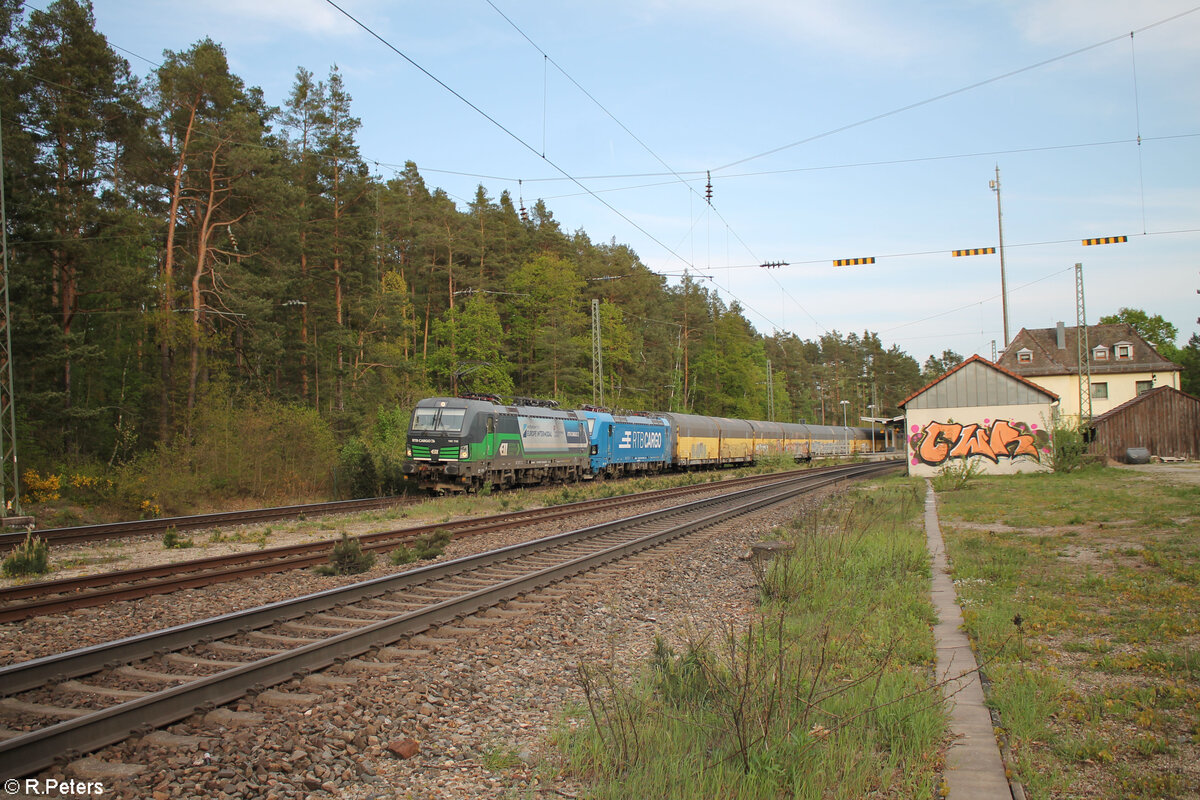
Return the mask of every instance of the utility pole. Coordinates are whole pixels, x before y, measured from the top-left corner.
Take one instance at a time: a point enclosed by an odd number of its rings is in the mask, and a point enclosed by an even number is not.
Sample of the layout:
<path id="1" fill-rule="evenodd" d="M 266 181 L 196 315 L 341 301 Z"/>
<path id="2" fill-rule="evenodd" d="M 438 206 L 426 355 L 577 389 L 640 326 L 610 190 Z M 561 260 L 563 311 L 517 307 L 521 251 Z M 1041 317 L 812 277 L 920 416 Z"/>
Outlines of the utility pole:
<path id="1" fill-rule="evenodd" d="M 1001 279 L 1003 319 L 1003 334 L 1004 348 L 1008 347 L 1010 341 L 1009 334 L 1009 319 L 1007 303 L 1006 277 L 1004 247 L 1000 179 L 998 163 L 995 168 L 996 179 L 989 182 L 991 188 L 996 192 L 999 239 L 999 244 Z"/>

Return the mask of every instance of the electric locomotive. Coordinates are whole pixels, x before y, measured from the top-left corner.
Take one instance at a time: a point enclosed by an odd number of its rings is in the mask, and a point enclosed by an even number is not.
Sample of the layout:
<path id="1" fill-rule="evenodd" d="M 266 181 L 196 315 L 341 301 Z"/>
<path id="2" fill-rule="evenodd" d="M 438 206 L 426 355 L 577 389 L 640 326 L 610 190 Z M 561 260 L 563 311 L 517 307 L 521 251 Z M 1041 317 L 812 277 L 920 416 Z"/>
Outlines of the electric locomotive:
<path id="1" fill-rule="evenodd" d="M 498 397 L 483 394 L 458 397 L 439 397 L 420 400 L 411 418 L 403 473 L 431 491 L 476 491 L 485 486 L 507 487 L 548 482 L 574 482 L 589 472 L 589 446 L 586 424 L 574 411 L 560 410 L 553 402 L 518 399 L 511 405 L 503 404 Z"/>
<path id="2" fill-rule="evenodd" d="M 586 420 L 590 445 L 590 469 L 592 477 L 601 478 L 638 473 L 657 473 L 670 468 L 672 457 L 672 429 L 665 417 L 644 413 L 614 414 L 600 408 L 584 407 L 578 414 Z"/>

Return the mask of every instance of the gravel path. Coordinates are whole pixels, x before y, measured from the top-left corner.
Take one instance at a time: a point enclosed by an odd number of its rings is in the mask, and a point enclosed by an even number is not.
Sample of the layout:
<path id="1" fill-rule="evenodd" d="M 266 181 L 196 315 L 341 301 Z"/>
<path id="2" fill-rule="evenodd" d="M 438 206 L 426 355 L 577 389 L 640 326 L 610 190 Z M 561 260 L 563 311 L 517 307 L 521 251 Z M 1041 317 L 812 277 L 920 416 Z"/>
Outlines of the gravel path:
<path id="1" fill-rule="evenodd" d="M 773 526 L 795 517 L 815 501 L 810 497 L 758 512 L 548 589 L 406 643 L 383 649 L 377 658 L 344 665 L 216 711 L 207 721 L 199 714 L 167 729 L 176 739 L 157 733 L 117 745 L 67 768 L 81 779 L 104 781 L 106 797 L 153 798 L 333 797 L 360 800 L 391 798 L 484 798 L 576 796 L 581 788 L 555 776 L 553 753 L 547 747 L 546 734 L 558 725 L 582 722 L 564 718 L 565 711 L 583 700 L 574 675 L 578 663 L 611 664 L 624 672 L 645 659 L 657 634 L 678 645 L 692 632 L 742 627 L 753 611 L 757 588 L 749 563 L 741 559 L 752 542 L 766 537 Z M 122 624 L 130 630 L 165 626 L 200 606 L 209 614 L 335 584 L 306 572 L 269 577 L 120 605 L 12 624 L 32 626 L 3 645 L 15 652 L 59 650 L 42 640 L 112 638 Z M 453 545 L 446 558 L 505 544 L 490 536 Z M 499 535 L 515 541 L 530 537 L 528 530 Z M 141 771 L 121 778 L 114 773 L 122 765 Z M 89 637 L 91 626 L 101 627 L 106 637 Z M 569 528 L 596 521 L 578 519 Z"/>

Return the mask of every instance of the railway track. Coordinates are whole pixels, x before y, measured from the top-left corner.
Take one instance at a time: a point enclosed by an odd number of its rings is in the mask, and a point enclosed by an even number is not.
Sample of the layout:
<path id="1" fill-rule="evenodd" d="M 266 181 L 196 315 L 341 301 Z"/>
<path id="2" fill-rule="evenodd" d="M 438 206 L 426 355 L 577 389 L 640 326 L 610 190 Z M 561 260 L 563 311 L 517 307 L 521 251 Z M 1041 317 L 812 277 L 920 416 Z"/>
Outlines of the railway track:
<path id="1" fill-rule="evenodd" d="M 292 545 L 59 580 L 28 583 L 0 589 L 0 622 L 6 622 L 209 585 L 255 576 L 314 566 L 327 560 L 334 540 Z M 447 530 L 455 539 L 501 529 L 571 517 L 581 513 L 682 496 L 712 489 L 714 484 L 698 484 L 613 498 L 606 498 L 445 523 L 430 524 L 367 534 L 357 537 L 364 551 L 386 553 L 423 535 Z M 721 482 L 728 487 L 750 486 L 774 479 L 772 475 L 758 475 Z M 804 471 L 815 476 L 836 467 Z"/>
<path id="2" fill-rule="evenodd" d="M 426 499 L 401 496 L 349 500 L 214 513 L 179 517 L 159 518 L 70 527 L 38 529 L 32 532 L 52 544 L 71 544 L 140 535 L 159 535 L 171 528 L 179 531 L 328 514 L 356 512 L 411 504 Z M 24 541 L 27 531 L 0 531 L 0 553 Z"/>
<path id="3" fill-rule="evenodd" d="M 848 478 L 875 474 L 894 465 L 878 464 L 796 474 L 714 498 L 709 498 L 336 589 L 109 643 L 0 668 L 0 777 L 24 776 L 52 765 L 57 760 L 110 744 L 148 726 L 159 727 L 209 708 L 345 660 L 365 660 L 366 670 L 393 671 L 396 663 L 368 660 L 383 647 L 403 656 L 396 643 L 548 585 L 729 519 Z"/>

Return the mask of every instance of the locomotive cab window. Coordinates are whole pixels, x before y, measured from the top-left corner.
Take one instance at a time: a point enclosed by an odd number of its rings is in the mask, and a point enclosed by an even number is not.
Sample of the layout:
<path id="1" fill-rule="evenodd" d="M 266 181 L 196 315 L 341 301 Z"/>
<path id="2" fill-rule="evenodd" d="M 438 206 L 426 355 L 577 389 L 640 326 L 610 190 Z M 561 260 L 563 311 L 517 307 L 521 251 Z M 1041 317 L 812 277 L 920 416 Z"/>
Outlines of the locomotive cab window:
<path id="1" fill-rule="evenodd" d="M 414 430 L 440 432 L 461 432 L 467 409 L 439 408 L 418 408 L 414 412 L 411 428 Z"/>

